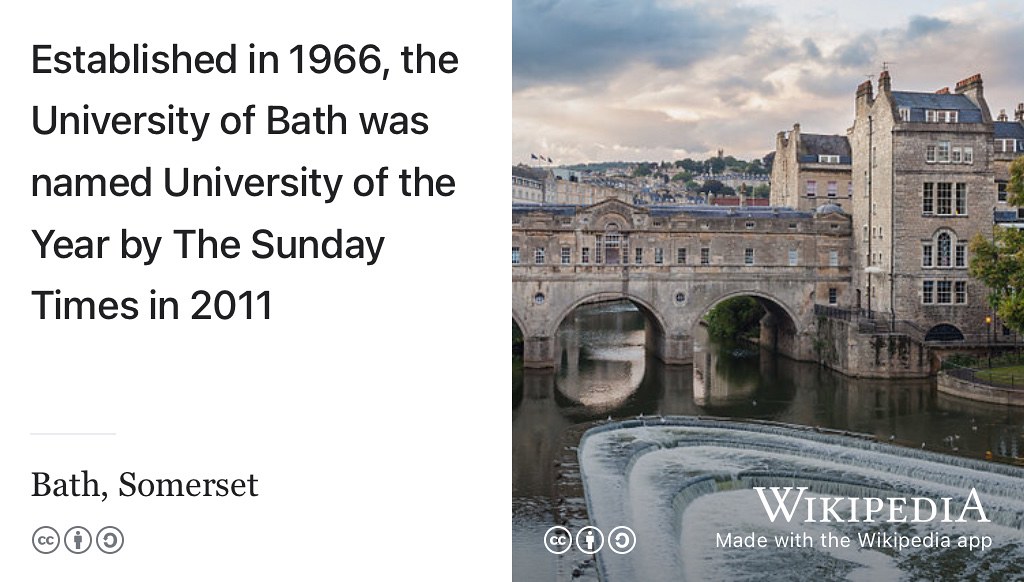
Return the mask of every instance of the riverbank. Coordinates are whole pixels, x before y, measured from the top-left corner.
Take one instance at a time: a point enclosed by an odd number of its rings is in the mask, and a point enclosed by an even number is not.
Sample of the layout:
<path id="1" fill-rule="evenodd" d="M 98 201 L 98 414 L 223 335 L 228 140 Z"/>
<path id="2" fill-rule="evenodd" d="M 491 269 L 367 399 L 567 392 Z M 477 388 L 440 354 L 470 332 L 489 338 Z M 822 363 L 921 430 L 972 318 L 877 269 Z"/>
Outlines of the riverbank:
<path id="1" fill-rule="evenodd" d="M 940 372 L 937 377 L 937 390 L 941 393 L 961 398 L 994 404 L 1019 407 L 1024 407 L 1024 387 L 1005 387 L 978 380 L 972 370 L 967 370 L 969 377 L 954 370 L 945 370 Z"/>

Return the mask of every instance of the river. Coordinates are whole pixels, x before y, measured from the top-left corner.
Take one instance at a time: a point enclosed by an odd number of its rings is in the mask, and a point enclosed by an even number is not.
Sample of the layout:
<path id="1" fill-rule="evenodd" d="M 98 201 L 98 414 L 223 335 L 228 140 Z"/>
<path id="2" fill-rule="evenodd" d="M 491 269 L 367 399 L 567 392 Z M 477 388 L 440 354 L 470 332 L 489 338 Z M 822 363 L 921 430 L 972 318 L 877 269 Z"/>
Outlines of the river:
<path id="1" fill-rule="evenodd" d="M 990 455 L 998 462 L 1024 462 L 1024 411 L 972 402 L 937 394 L 933 380 L 873 380 L 849 378 L 813 363 L 796 362 L 750 345 L 721 345 L 699 337 L 695 342 L 694 366 L 669 367 L 644 353 L 645 319 L 630 303 L 609 303 L 582 307 L 569 316 L 559 330 L 561 365 L 557 371 L 524 370 L 513 361 L 513 448 L 512 452 L 513 580 L 526 582 L 568 579 L 571 569 L 542 546 L 543 533 L 556 522 L 556 504 L 565 504 L 567 500 L 554 498 L 555 485 L 564 470 L 560 462 L 571 443 L 565 436 L 570 427 L 590 421 L 637 416 L 704 415 L 765 420 L 854 431 L 905 446 L 979 458 Z M 583 579 L 596 579 L 591 569 L 582 568 Z"/>

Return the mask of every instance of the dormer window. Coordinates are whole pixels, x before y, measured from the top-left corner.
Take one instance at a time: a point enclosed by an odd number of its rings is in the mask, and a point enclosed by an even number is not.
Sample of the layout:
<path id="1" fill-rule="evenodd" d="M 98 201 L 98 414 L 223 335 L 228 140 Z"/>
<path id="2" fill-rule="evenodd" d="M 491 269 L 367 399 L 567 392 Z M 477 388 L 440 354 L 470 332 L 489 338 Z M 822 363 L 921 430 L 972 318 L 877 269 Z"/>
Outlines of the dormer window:
<path id="1" fill-rule="evenodd" d="M 906 122 L 910 121 L 910 109 L 901 107 L 899 110 L 899 116 L 900 120 Z"/>
<path id="2" fill-rule="evenodd" d="M 925 111 L 925 116 L 926 122 L 933 123 L 958 123 L 958 111 L 954 110 L 932 110 L 930 109 Z"/>
<path id="3" fill-rule="evenodd" d="M 840 156 L 836 155 L 818 155 L 818 163 L 831 164 L 836 164 L 840 163 Z"/>
<path id="4" fill-rule="evenodd" d="M 1017 148 L 1016 139 L 1004 139 L 995 139 L 995 153 L 1015 153 Z"/>

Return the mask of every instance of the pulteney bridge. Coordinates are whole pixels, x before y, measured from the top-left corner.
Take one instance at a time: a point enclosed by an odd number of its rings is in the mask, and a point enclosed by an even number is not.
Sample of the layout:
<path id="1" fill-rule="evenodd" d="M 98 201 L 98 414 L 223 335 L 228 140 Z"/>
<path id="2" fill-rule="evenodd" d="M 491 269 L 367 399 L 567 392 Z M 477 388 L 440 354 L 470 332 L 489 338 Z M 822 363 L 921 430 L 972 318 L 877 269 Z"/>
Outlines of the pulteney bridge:
<path id="1" fill-rule="evenodd" d="M 556 332 L 561 322 L 579 305 L 612 300 L 629 300 L 648 318 L 646 348 L 668 364 L 691 363 L 695 326 L 713 306 L 725 299 L 738 296 L 755 296 L 769 312 L 762 322 L 761 341 L 794 359 L 813 360 L 814 303 L 850 305 L 851 219 L 838 206 L 826 205 L 813 212 L 757 207 L 640 207 L 612 199 L 587 207 L 556 205 L 513 205 L 512 246 L 512 316 L 525 338 L 524 364 L 529 367 L 555 367 L 560 354 Z"/>

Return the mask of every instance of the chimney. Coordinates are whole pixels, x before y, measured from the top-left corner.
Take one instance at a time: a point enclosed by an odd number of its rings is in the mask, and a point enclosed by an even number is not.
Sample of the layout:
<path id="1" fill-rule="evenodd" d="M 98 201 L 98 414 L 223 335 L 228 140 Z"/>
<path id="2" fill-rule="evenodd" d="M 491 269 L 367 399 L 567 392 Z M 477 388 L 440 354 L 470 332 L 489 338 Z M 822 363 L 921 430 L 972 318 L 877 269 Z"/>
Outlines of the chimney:
<path id="1" fill-rule="evenodd" d="M 878 82 L 879 86 L 879 92 L 891 92 L 891 79 L 888 70 L 884 70 L 880 73 Z"/>
<path id="2" fill-rule="evenodd" d="M 950 92 L 949 87 L 944 87 L 934 92 L 937 94 L 942 95 L 949 94 Z"/>
<path id="3" fill-rule="evenodd" d="M 858 98 L 865 96 L 870 100 L 873 97 L 872 84 L 870 80 L 868 80 L 860 84 L 857 89 L 856 96 Z"/>
<path id="4" fill-rule="evenodd" d="M 777 133 L 777 150 L 781 150 L 787 146 L 789 142 L 786 137 L 786 131 L 781 131 Z"/>
<path id="5" fill-rule="evenodd" d="M 982 114 L 983 122 L 988 123 L 992 121 L 990 111 L 984 98 L 982 77 L 979 73 L 971 76 L 960 81 L 956 84 L 955 93 L 964 95 L 980 109 Z"/>
<path id="6" fill-rule="evenodd" d="M 961 94 L 965 93 L 967 90 L 972 89 L 976 86 L 980 91 L 982 84 L 982 79 L 980 74 L 975 74 L 956 83 L 956 93 Z"/>
<path id="7" fill-rule="evenodd" d="M 855 112 L 856 116 L 867 115 L 874 101 L 872 86 L 872 82 L 868 80 L 861 83 L 857 88 L 855 102 Z"/>
<path id="8" fill-rule="evenodd" d="M 997 121 L 1004 122 L 1008 121 L 1008 117 L 1005 109 L 1001 109 L 999 114 L 997 118 Z"/>
<path id="9" fill-rule="evenodd" d="M 1015 121 L 1024 122 L 1024 103 L 1019 103 L 1015 111 Z"/>

